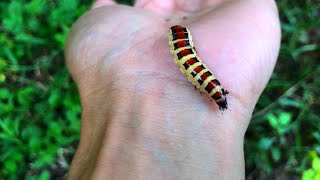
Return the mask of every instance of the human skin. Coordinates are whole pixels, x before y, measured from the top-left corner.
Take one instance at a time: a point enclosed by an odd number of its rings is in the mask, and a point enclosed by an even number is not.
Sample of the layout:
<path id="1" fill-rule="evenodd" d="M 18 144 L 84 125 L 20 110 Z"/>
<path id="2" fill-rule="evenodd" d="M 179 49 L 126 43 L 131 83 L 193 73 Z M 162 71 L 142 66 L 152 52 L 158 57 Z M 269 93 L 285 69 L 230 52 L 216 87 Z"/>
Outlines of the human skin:
<path id="1" fill-rule="evenodd" d="M 243 145 L 244 135 L 250 121 L 252 112 L 257 101 L 269 79 L 277 59 L 280 41 L 280 32 L 277 8 L 272 0 L 227 0 L 188 1 L 180 0 L 137 0 L 134 7 L 118 5 L 112 1 L 100 0 L 95 3 L 92 9 L 80 18 L 73 26 L 68 36 L 65 52 L 68 68 L 79 90 L 82 108 L 81 133 L 80 143 L 68 174 L 68 179 L 217 179 L 245 179 Z M 225 89 L 230 92 L 227 96 L 229 109 L 222 112 L 214 102 L 210 102 L 208 97 L 197 92 L 180 71 L 169 50 L 167 33 L 170 27 L 177 24 L 187 27 L 191 32 L 198 54 L 206 65 L 212 70 Z"/>

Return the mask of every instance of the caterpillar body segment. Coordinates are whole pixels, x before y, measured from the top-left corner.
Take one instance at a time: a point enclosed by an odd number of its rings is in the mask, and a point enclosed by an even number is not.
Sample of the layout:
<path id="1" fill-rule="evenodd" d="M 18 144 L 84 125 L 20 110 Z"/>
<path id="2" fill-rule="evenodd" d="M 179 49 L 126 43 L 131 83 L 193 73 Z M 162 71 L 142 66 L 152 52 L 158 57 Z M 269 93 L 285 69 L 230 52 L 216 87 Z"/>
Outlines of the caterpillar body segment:
<path id="1" fill-rule="evenodd" d="M 202 61 L 200 57 L 198 57 L 196 50 L 193 43 L 192 38 L 190 31 L 186 28 L 178 25 L 171 27 L 168 33 L 169 43 L 171 52 L 173 56 L 175 62 L 179 67 L 180 71 L 185 75 L 190 82 L 216 102 L 220 110 L 228 109 L 228 106 L 226 96 L 228 93 L 220 84 L 220 83 L 216 78 L 213 73 Z"/>

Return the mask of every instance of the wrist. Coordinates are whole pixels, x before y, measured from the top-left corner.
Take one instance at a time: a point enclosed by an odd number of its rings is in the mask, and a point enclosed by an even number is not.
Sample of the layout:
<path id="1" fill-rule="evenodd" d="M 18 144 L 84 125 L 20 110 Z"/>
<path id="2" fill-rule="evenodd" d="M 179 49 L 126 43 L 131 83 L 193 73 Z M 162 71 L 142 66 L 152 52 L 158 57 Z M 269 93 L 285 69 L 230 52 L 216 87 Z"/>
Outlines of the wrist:
<path id="1" fill-rule="evenodd" d="M 142 177 L 147 174 L 156 177 L 161 177 L 165 176 L 173 178 L 182 177 L 231 177 L 244 177 L 243 150 L 243 133 L 237 125 L 230 125 L 229 121 L 244 121 L 232 119 L 228 113 L 223 114 L 219 112 L 214 115 L 214 111 L 211 106 L 207 107 L 209 112 L 192 104 L 192 99 L 186 97 L 199 95 L 193 91 L 178 94 L 174 92 L 184 92 L 179 89 L 181 85 L 168 84 L 168 87 L 160 87 L 158 82 L 162 78 L 140 78 L 149 82 L 136 86 L 132 84 L 139 84 L 139 78 L 131 77 L 126 80 L 115 82 L 110 86 L 101 87 L 82 97 L 81 101 L 83 106 L 81 140 L 76 158 L 83 160 L 77 162 L 78 166 L 90 167 L 87 172 L 79 171 L 79 173 L 87 173 L 91 177 L 103 175 L 106 179 L 112 175 L 116 177 L 127 176 Z M 123 88 L 122 83 L 134 88 Z M 234 173 L 230 173 L 230 169 L 234 170 Z M 83 157 L 88 157 L 84 162 Z"/>

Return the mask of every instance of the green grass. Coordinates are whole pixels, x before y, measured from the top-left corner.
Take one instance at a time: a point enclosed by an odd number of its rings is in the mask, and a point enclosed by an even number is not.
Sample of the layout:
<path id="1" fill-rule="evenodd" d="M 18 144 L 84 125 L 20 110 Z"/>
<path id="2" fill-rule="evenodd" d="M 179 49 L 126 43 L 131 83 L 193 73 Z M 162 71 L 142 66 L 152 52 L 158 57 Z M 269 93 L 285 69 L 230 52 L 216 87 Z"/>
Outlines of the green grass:
<path id="1" fill-rule="evenodd" d="M 1 83 L 0 92 L 0 162 L 0 177 L 4 179 L 19 179 L 26 176 L 30 179 L 38 178 L 43 179 L 49 179 L 46 177 L 56 177 L 66 172 L 69 166 L 71 157 L 75 150 L 75 145 L 79 138 L 79 121 L 81 109 L 76 88 L 69 75 L 64 64 L 63 51 L 65 38 L 70 26 L 76 18 L 86 11 L 89 4 L 81 4 L 76 0 L 47 1 L 41 0 L 26 1 L 22 0 L 0 2 L 1 21 L 0 46 L 0 79 Z"/>
<path id="2" fill-rule="evenodd" d="M 271 79 L 268 84 L 255 109 L 251 123 L 246 134 L 245 148 L 247 172 L 249 177 L 278 176 L 282 175 L 291 176 L 300 176 L 307 169 L 311 167 L 311 162 L 314 157 L 309 154 L 320 154 L 320 102 L 317 100 L 320 95 L 320 66 L 319 62 L 320 54 L 320 4 L 313 1 L 298 1 L 282 0 L 277 2 L 280 14 L 282 33 L 282 41 L 279 58 Z"/>
<path id="3" fill-rule="evenodd" d="M 74 21 L 90 7 L 90 2 L 84 3 L 79 0 L 14 0 L 0 3 L 1 30 L 0 35 L 0 160 L 0 179 L 18 179 L 26 176 L 30 179 L 52 179 L 62 177 L 67 172 L 78 142 L 80 125 L 79 121 L 81 109 L 77 90 L 66 69 L 64 62 L 63 51 L 66 34 Z M 268 85 L 258 103 L 246 136 L 245 147 L 247 177 L 258 178 L 280 176 L 302 176 L 306 179 L 311 179 L 319 173 L 320 135 L 319 115 L 320 103 L 317 99 L 320 95 L 320 66 L 318 62 L 320 55 L 320 4 L 315 1 L 279 0 L 278 4 L 280 13 L 282 29 L 282 44 L 278 63 Z M 133 1 L 121 1 L 129 4 Z"/>

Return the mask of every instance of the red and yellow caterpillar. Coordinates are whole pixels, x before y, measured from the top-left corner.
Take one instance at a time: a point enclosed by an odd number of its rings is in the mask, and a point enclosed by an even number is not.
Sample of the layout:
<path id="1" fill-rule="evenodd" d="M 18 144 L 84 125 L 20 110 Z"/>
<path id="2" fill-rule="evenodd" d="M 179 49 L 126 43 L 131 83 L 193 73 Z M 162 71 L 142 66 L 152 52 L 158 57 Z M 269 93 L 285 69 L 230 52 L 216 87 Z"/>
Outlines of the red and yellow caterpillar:
<path id="1" fill-rule="evenodd" d="M 169 39 L 170 50 L 173 55 L 175 63 L 179 66 L 180 70 L 188 79 L 194 85 L 202 92 L 206 94 L 218 104 L 220 110 L 224 110 L 228 108 L 226 96 L 228 93 L 220 84 L 220 83 L 213 74 L 197 55 L 196 50 L 193 44 L 192 39 L 190 32 L 187 28 L 177 25 L 170 28 L 168 35 Z"/>

